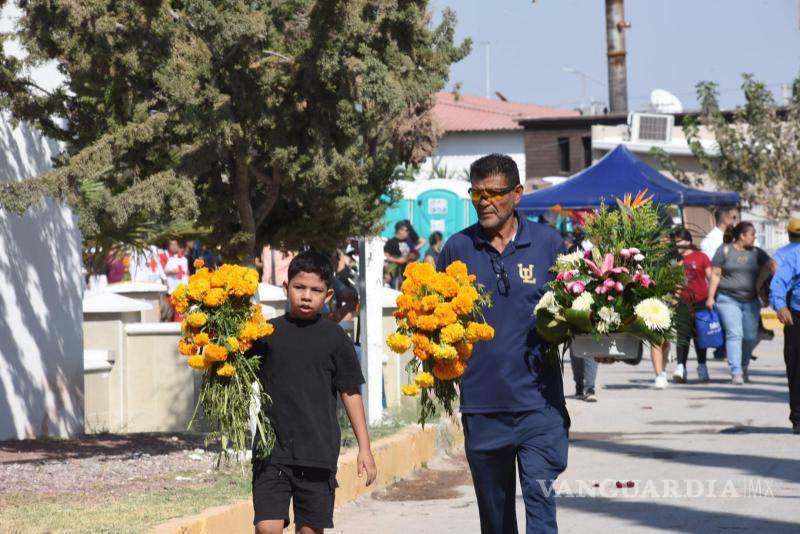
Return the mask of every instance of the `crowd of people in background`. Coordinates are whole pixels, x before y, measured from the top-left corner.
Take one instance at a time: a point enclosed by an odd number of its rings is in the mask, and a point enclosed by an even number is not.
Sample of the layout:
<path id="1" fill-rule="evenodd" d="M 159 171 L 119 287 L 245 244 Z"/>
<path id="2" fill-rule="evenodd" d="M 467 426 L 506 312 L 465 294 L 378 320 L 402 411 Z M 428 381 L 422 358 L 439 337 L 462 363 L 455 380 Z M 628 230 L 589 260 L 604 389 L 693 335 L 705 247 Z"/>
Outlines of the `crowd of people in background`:
<path id="1" fill-rule="evenodd" d="M 712 309 L 718 312 L 725 338 L 724 345 L 713 350 L 715 360 L 727 360 L 731 384 L 740 385 L 748 382 L 750 362 L 756 359 L 752 353 L 759 340 L 774 335 L 761 324 L 760 309 L 769 304 L 769 282 L 778 265 L 765 251 L 756 245 L 756 232 L 752 223 L 740 220 L 736 207 L 721 207 L 714 211 L 715 225 L 697 245 L 691 232 L 686 227 L 677 227 L 673 233 L 677 254 L 676 258 L 685 268 L 686 282 L 677 295 L 677 327 L 675 349 L 676 363 L 671 377 L 674 383 L 689 383 L 688 364 L 692 343 L 695 349 L 697 380 L 702 383 L 711 381 L 708 363 L 708 349 L 699 343 L 695 317 L 701 310 Z M 394 236 L 386 241 L 384 248 L 385 256 L 384 280 L 385 286 L 399 289 L 403 279 L 402 273 L 408 263 L 424 261 L 434 264 L 444 242 L 441 232 L 433 232 L 427 240 L 419 236 L 408 219 L 396 223 Z M 589 402 L 597 402 L 596 381 L 599 367 L 595 361 L 578 358 L 570 358 L 575 384 L 575 396 Z M 557 220 L 545 220 L 562 232 L 568 251 L 587 250 L 593 246 L 583 238 L 579 217 L 575 222 L 558 216 Z M 658 389 L 666 388 L 670 382 L 667 373 L 671 345 L 651 346 L 651 360 L 654 372 L 653 386 Z"/>

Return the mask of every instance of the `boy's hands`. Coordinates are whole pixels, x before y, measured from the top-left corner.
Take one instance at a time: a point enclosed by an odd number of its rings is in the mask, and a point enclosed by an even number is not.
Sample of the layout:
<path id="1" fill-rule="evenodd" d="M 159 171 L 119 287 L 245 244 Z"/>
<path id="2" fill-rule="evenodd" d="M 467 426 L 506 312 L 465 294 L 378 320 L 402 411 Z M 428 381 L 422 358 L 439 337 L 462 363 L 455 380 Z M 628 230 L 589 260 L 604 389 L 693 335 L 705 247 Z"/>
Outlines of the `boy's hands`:
<path id="1" fill-rule="evenodd" d="M 375 481 L 377 474 L 377 468 L 372 454 L 369 449 L 360 449 L 357 457 L 358 473 L 359 478 L 363 478 L 364 472 L 367 475 L 366 486 L 370 485 Z"/>

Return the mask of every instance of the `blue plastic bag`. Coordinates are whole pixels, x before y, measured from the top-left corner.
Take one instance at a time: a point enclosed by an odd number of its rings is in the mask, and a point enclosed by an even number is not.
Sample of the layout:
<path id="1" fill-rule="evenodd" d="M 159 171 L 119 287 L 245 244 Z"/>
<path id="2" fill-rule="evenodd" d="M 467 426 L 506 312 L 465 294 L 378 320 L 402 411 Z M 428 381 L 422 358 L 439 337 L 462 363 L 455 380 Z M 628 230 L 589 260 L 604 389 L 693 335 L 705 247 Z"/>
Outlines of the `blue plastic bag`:
<path id="1" fill-rule="evenodd" d="M 711 310 L 705 309 L 696 311 L 695 316 L 695 321 L 697 336 L 696 340 L 700 349 L 713 348 L 718 348 L 724 346 L 724 334 L 721 322 L 721 318 L 715 306 Z"/>

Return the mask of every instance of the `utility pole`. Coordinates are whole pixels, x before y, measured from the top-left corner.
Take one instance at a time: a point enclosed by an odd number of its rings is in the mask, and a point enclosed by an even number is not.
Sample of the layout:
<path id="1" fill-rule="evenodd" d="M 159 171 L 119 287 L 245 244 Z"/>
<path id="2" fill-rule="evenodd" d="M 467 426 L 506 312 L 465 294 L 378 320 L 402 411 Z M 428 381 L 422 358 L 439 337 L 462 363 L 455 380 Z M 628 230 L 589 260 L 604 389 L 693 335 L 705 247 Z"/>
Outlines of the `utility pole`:
<path id="1" fill-rule="evenodd" d="M 606 10 L 607 43 L 609 104 L 611 113 L 628 113 L 626 55 L 624 33 L 625 29 L 631 26 L 629 22 L 625 21 L 624 12 L 624 0 L 605 0 Z"/>

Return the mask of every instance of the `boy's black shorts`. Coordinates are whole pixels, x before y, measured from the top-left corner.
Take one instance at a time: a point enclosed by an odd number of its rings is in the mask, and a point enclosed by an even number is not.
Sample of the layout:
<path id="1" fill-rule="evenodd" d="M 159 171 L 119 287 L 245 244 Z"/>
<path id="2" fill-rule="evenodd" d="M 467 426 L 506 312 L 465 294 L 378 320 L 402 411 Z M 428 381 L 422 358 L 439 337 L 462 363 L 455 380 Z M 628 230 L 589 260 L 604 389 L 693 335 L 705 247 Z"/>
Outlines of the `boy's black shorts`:
<path id="1" fill-rule="evenodd" d="M 332 528 L 335 489 L 338 485 L 335 476 L 335 472 L 322 468 L 284 465 L 255 460 L 253 466 L 253 480 L 252 484 L 254 511 L 254 525 L 261 521 L 283 519 L 285 528 L 289 523 L 289 502 L 293 497 L 294 521 L 296 525 L 317 528 Z"/>

